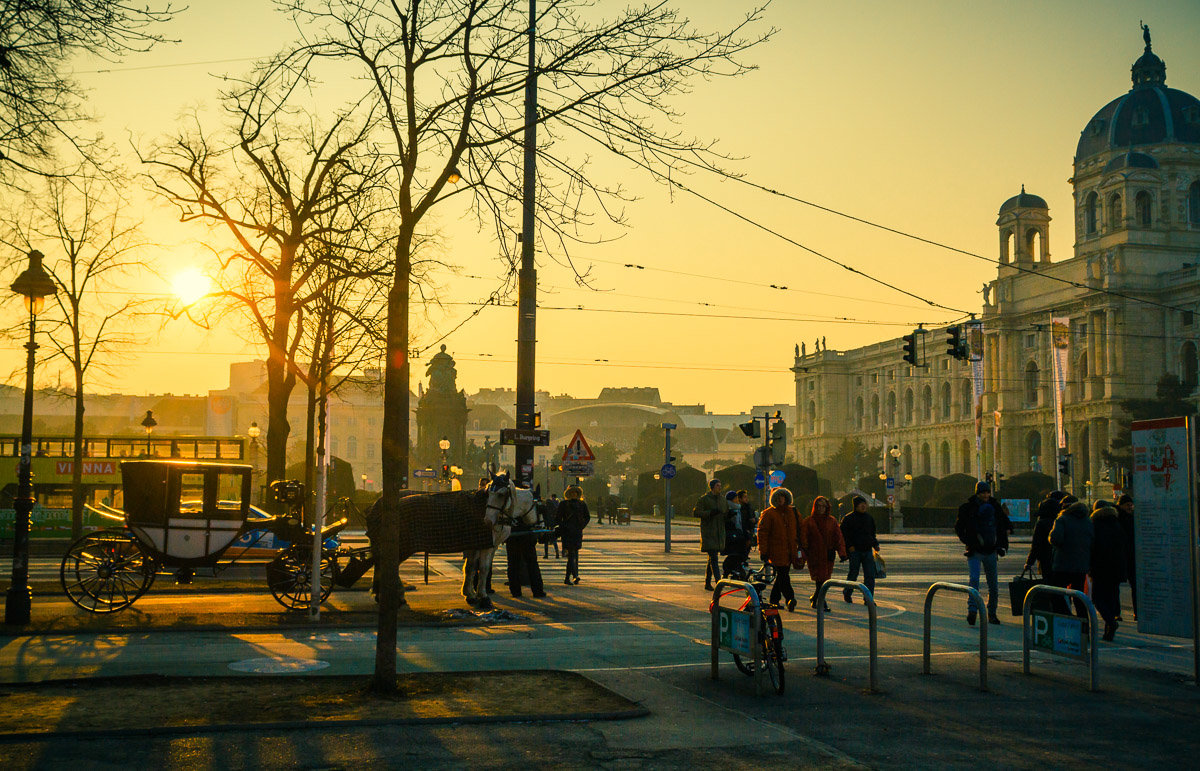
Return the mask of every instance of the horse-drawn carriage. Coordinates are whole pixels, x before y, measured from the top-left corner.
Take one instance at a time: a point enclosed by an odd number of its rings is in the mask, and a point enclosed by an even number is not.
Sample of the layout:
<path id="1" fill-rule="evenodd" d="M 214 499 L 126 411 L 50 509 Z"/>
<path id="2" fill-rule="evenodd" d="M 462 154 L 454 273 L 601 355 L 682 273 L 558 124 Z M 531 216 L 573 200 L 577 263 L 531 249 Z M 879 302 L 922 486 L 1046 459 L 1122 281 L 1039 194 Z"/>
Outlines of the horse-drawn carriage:
<path id="1" fill-rule="evenodd" d="M 278 602 L 291 610 L 308 606 L 312 597 L 312 534 L 300 522 L 304 490 L 299 482 L 276 482 L 271 489 L 287 511 L 273 516 L 250 505 L 252 467 L 244 465 L 182 461 L 143 460 L 122 462 L 123 510 L 99 509 L 101 514 L 113 520 L 115 526 L 86 534 L 69 547 L 60 566 L 60 581 L 69 599 L 81 608 L 98 614 L 123 610 L 143 595 L 160 573 L 171 572 L 187 582 L 197 569 L 211 569 L 214 574 L 238 562 L 264 562 L 268 586 Z M 321 601 L 327 598 L 338 575 L 337 534 L 348 522 L 344 517 L 322 528 Z"/>

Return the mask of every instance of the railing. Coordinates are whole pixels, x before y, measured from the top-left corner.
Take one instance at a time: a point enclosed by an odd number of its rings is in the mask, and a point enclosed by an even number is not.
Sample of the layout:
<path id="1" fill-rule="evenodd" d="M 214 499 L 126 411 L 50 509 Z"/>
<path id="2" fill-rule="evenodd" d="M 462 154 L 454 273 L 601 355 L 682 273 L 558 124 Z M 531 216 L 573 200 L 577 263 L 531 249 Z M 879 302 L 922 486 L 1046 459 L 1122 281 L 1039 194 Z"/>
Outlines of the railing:
<path id="1" fill-rule="evenodd" d="M 755 587 L 751 583 L 729 579 L 720 579 L 715 586 L 710 607 L 711 623 L 711 678 L 716 681 L 719 676 L 719 652 L 723 649 L 733 653 L 752 656 L 756 695 L 763 695 L 763 675 L 765 668 L 762 658 L 761 599 Z M 723 587 L 730 587 L 745 591 L 749 597 L 750 605 L 749 611 L 726 609 L 727 614 L 722 614 L 720 603 Z M 733 631 L 732 626 L 733 614 L 747 615 L 749 651 L 733 647 Z M 727 638 L 731 645 L 722 645 L 721 618 L 730 619 Z"/>
<path id="2" fill-rule="evenodd" d="M 1030 653 L 1033 635 L 1030 622 L 1032 615 L 1032 598 L 1038 594 L 1054 594 L 1071 598 L 1083 603 L 1088 610 L 1089 626 L 1087 634 L 1090 639 L 1089 652 L 1086 657 L 1089 667 L 1089 690 L 1095 692 L 1099 687 L 1097 669 L 1098 659 L 1097 618 L 1094 606 L 1091 600 L 1085 593 L 1076 590 L 1042 584 L 1032 586 L 1026 595 L 1023 605 L 1023 669 L 1025 674 L 1030 674 Z M 1085 658 L 1082 654 L 1082 640 L 1079 653 L 1057 650 L 1057 641 L 1052 639 L 1052 648 L 1050 652 L 1074 658 Z M 1067 617 L 1060 614 L 1051 614 L 1038 618 L 1073 617 Z M 1041 631 L 1050 631 L 1053 639 L 1053 629 Z"/>
<path id="3" fill-rule="evenodd" d="M 929 587 L 926 595 L 924 607 L 923 662 L 923 674 L 931 674 L 931 613 L 933 598 L 938 591 L 943 589 L 967 594 L 974 599 L 977 608 L 982 610 L 985 606 L 978 590 L 969 586 L 945 582 L 936 582 Z M 979 650 L 980 662 L 979 666 L 980 690 L 988 691 L 987 678 L 987 634 L 988 624 L 986 613 L 980 612 L 979 617 Z"/>
<path id="4" fill-rule="evenodd" d="M 824 614 L 825 596 L 831 587 L 853 590 L 857 589 L 862 593 L 864 603 L 867 607 L 869 618 L 869 673 L 870 683 L 869 690 L 873 692 L 877 691 L 877 614 L 876 605 L 871 592 L 864 584 L 837 579 L 831 579 L 824 582 L 816 596 L 817 622 L 817 660 L 816 675 L 828 675 L 830 668 L 824 659 Z"/>

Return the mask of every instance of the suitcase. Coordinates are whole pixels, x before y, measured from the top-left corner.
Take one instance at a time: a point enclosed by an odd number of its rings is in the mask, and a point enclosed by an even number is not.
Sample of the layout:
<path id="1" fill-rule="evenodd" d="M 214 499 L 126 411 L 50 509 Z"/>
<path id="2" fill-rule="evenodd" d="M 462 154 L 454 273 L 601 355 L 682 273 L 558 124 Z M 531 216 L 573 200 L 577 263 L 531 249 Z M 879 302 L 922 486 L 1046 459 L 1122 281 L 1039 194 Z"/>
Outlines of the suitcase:
<path id="1" fill-rule="evenodd" d="M 1035 577 L 1031 568 L 1025 567 L 1020 575 L 1013 577 L 1010 581 L 1009 586 L 1012 615 L 1017 616 L 1023 615 L 1023 607 L 1025 598 L 1029 590 L 1034 586 L 1047 583 L 1044 579 Z M 1049 609 L 1051 597 L 1043 596 L 1036 600 L 1034 607 Z"/>

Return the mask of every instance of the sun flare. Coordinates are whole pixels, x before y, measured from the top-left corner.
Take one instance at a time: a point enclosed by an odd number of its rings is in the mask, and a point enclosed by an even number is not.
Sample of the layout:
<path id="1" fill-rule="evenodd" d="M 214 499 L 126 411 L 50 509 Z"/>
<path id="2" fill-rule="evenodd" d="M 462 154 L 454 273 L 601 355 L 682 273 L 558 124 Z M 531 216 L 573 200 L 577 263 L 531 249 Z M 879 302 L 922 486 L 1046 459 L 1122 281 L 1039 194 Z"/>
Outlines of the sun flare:
<path id="1" fill-rule="evenodd" d="M 190 305 L 196 302 L 210 292 L 212 281 L 197 268 L 189 267 L 175 276 L 172 282 L 172 289 L 175 295 L 186 305 Z"/>

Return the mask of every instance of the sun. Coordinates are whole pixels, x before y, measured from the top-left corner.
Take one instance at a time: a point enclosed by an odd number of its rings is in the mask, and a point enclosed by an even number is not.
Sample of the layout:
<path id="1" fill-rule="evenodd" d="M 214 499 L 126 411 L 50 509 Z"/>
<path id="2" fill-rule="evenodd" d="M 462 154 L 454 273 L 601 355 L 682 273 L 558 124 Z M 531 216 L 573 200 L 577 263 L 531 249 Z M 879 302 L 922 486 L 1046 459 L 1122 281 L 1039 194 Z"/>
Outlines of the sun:
<path id="1" fill-rule="evenodd" d="M 212 281 L 196 267 L 189 267 L 177 274 L 172 282 L 173 293 L 186 305 L 191 305 L 198 301 L 211 291 Z"/>

